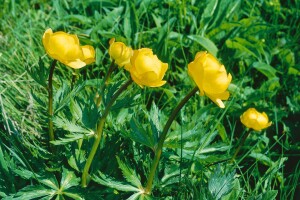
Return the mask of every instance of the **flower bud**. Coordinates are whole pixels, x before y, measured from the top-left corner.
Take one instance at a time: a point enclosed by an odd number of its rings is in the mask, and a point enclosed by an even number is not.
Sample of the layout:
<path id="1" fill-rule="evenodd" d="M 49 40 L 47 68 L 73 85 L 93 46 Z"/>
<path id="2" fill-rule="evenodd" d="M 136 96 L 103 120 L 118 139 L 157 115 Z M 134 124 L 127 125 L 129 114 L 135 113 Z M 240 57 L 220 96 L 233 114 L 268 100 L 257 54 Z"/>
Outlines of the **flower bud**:
<path id="1" fill-rule="evenodd" d="M 131 57 L 130 62 L 131 63 L 126 66 L 130 73 L 132 78 L 134 82 L 136 82 L 139 86 L 144 87 L 142 86 L 155 87 L 159 87 L 165 84 L 167 82 L 163 80 L 162 80 L 168 67 L 168 63 L 162 63 L 158 58 L 156 55 L 153 55 L 153 51 L 151 49 L 147 48 L 141 48 L 143 49 L 134 50 L 133 56 Z"/>
<path id="2" fill-rule="evenodd" d="M 110 56 L 115 62 L 119 67 L 122 67 L 130 62 L 130 58 L 131 58 L 133 54 L 133 50 L 129 47 L 127 47 L 124 43 L 120 42 L 115 42 L 115 38 L 112 38 L 109 42 L 110 46 L 108 51 Z"/>
<path id="3" fill-rule="evenodd" d="M 81 68 L 88 64 L 95 62 L 95 51 L 93 47 L 89 45 L 80 46 L 78 37 L 76 35 L 72 35 L 61 31 L 53 33 L 52 29 L 48 28 L 44 33 L 42 41 L 47 54 L 52 58 L 59 61 L 64 64 L 72 68 L 76 69 Z"/>
<path id="4" fill-rule="evenodd" d="M 266 128 L 270 126 L 272 124 L 269 121 L 268 117 L 265 112 L 261 113 L 259 112 L 254 108 L 249 108 L 248 110 L 243 113 L 240 117 L 241 122 L 246 126 L 246 127 L 251 128 L 257 131 L 261 131 L 261 130 Z"/>
<path id="5" fill-rule="evenodd" d="M 230 72 L 228 76 L 225 68 L 223 64 L 222 66 L 217 59 L 209 53 L 201 51 L 197 53 L 195 58 L 192 62 L 188 64 L 188 72 L 191 77 L 199 88 L 201 96 L 206 95 L 215 103 L 221 108 L 224 108 L 225 106 L 222 100 L 227 100 L 230 94 L 227 89 L 232 79 Z"/>

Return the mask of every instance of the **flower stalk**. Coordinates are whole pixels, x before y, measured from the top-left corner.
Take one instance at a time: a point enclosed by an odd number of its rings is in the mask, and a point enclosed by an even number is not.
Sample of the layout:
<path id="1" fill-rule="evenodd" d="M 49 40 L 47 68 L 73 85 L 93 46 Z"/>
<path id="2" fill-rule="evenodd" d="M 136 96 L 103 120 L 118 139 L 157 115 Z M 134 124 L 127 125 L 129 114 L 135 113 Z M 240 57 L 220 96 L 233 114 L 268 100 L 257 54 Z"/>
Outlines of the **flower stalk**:
<path id="1" fill-rule="evenodd" d="M 48 115 L 49 119 L 48 123 L 49 133 L 49 146 L 51 146 L 51 144 L 50 142 L 54 140 L 53 120 L 53 78 L 54 70 L 56 66 L 57 60 L 53 60 L 50 67 L 50 71 L 48 79 Z"/>
<path id="2" fill-rule="evenodd" d="M 231 161 L 232 163 L 238 154 L 241 148 L 244 144 L 251 131 L 250 128 L 243 136 L 240 141 L 239 144 L 239 145 L 236 150 L 232 158 L 231 157 Z"/>
<path id="3" fill-rule="evenodd" d="M 101 84 L 99 91 L 100 91 L 100 95 L 99 93 L 97 93 L 97 97 L 96 102 L 97 107 L 99 107 L 101 103 L 102 99 L 103 92 L 105 89 L 107 82 L 109 78 L 112 73 L 117 67 L 115 64 L 115 63 L 114 59 L 111 63 L 111 64 L 102 82 L 102 86 Z"/>
<path id="4" fill-rule="evenodd" d="M 171 114 L 166 124 L 160 137 L 156 148 L 154 158 L 151 167 L 150 172 L 148 176 L 147 184 L 145 189 L 145 193 L 147 194 L 151 194 L 152 186 L 156 170 L 161 156 L 162 152 L 163 145 L 167 135 L 169 129 L 172 123 L 175 119 L 176 118 L 178 113 L 191 97 L 199 90 L 197 86 L 191 90 L 179 103 L 175 108 Z"/>
<path id="5" fill-rule="evenodd" d="M 128 86 L 132 83 L 132 80 L 130 79 L 123 85 L 119 89 L 112 97 L 108 104 L 107 105 L 97 125 L 96 135 L 95 136 L 95 140 L 93 144 L 92 148 L 85 165 L 83 170 L 81 186 L 84 187 L 88 186 L 87 185 L 87 183 L 88 173 L 93 160 L 102 137 L 103 131 L 104 126 L 106 118 L 112 106 L 121 93 L 126 90 Z"/>

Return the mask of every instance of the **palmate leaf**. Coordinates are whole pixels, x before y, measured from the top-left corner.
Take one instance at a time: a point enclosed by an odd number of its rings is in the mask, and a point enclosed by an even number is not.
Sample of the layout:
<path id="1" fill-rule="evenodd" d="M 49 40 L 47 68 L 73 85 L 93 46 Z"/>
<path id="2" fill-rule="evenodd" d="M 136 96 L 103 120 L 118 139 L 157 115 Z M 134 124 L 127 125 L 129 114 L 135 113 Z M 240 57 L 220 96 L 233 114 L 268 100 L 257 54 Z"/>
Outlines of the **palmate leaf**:
<path id="1" fill-rule="evenodd" d="M 129 184 L 114 180 L 114 179 L 105 175 L 99 171 L 99 176 L 93 175 L 92 178 L 94 181 L 100 184 L 108 187 L 113 188 L 120 191 L 129 192 L 138 192 L 142 191 L 140 189 Z"/>
<path id="2" fill-rule="evenodd" d="M 220 166 L 218 165 L 215 172 L 210 178 L 208 182 L 208 188 L 210 193 L 214 200 L 215 199 L 220 199 L 227 194 L 232 191 L 233 186 L 234 176 L 235 172 L 234 171 L 230 173 L 226 174 L 222 174 Z"/>
<path id="3" fill-rule="evenodd" d="M 135 193 L 125 200 L 151 200 L 152 199 L 151 196 L 147 195 L 143 194 L 145 193 L 139 192 L 141 193 Z"/>
<path id="4" fill-rule="evenodd" d="M 71 99 L 75 96 L 83 89 L 85 85 L 85 81 L 78 80 L 76 86 L 75 84 L 72 90 L 66 81 L 63 81 L 62 86 L 57 90 L 53 99 L 54 109 L 54 113 L 56 113 L 70 103 Z"/>
<path id="5" fill-rule="evenodd" d="M 83 127 L 74 122 L 72 122 L 68 120 L 65 118 L 55 117 L 53 121 L 56 127 L 61 128 L 65 130 L 70 132 L 70 134 L 65 135 L 65 138 L 59 138 L 59 140 L 51 141 L 52 144 L 57 145 L 62 145 L 78 140 L 94 134 L 94 131 L 90 129 Z"/>
<path id="6" fill-rule="evenodd" d="M 62 178 L 60 184 L 60 188 L 61 190 L 65 190 L 71 188 L 71 187 L 79 185 L 80 178 L 77 178 L 75 174 L 74 173 L 74 172 L 66 170 L 68 169 L 63 168 Z"/>
<path id="7" fill-rule="evenodd" d="M 8 196 L 2 199 L 5 200 L 23 200 L 39 199 L 49 199 L 49 200 L 53 198 L 56 192 L 56 191 L 45 187 L 41 185 L 38 185 L 34 186 L 28 186 L 20 190 L 16 195 L 12 196 Z"/>
<path id="8" fill-rule="evenodd" d="M 142 127 L 143 126 L 139 124 L 136 119 L 132 118 L 130 121 L 130 125 L 131 129 L 130 132 L 126 131 L 123 132 L 124 135 L 132 139 L 133 141 L 138 142 L 147 146 L 151 148 L 152 149 L 154 149 L 154 146 L 155 144 L 153 136 L 151 134 L 153 133 L 148 133 L 150 132 L 146 130 Z"/>
<path id="9" fill-rule="evenodd" d="M 226 195 L 222 197 L 222 200 L 227 200 L 240 199 L 238 198 L 241 192 L 242 192 L 242 187 L 241 189 L 240 183 L 238 179 L 235 179 L 233 182 L 233 188 L 231 192 Z"/>
<path id="10" fill-rule="evenodd" d="M 63 167 L 62 177 L 59 185 L 58 182 L 53 174 L 49 174 L 45 176 L 38 176 L 40 175 L 35 176 L 35 177 L 39 183 L 39 185 L 35 185 L 27 186 L 25 187 L 15 194 L 8 196 L 3 199 L 8 200 L 22 200 L 41 199 L 50 200 L 54 198 L 56 195 L 56 199 L 64 199 L 64 196 L 67 196 L 71 198 L 76 200 L 80 200 L 83 199 L 80 195 L 76 193 L 76 189 L 72 193 L 72 190 L 69 190 L 79 185 L 80 178 L 77 178 L 74 172 L 68 170 L 64 168 Z"/>
<path id="11" fill-rule="evenodd" d="M 158 141 L 158 140 L 161 130 L 160 117 L 162 113 L 161 113 L 159 109 L 153 101 L 152 105 L 148 118 L 149 118 L 149 122 L 151 126 L 152 135 L 155 145 Z"/>
<path id="12" fill-rule="evenodd" d="M 39 84 L 44 87 L 48 86 L 46 85 L 49 73 L 49 69 L 47 69 L 44 65 L 44 63 L 41 57 L 40 56 L 37 66 L 33 65 L 35 66 L 30 67 L 27 65 L 25 65 L 25 68 L 28 74 Z"/>
<path id="13" fill-rule="evenodd" d="M 86 135 L 84 134 L 66 134 L 64 138 L 60 138 L 57 140 L 51 141 L 51 144 L 58 145 L 65 145 L 72 142 L 77 141 L 86 137 Z"/>
<path id="14" fill-rule="evenodd" d="M 130 131 L 122 131 L 122 134 L 132 139 L 133 141 L 138 142 L 147 146 L 154 150 L 156 144 L 157 144 L 160 132 L 161 132 L 161 128 L 160 119 L 161 114 L 157 106 L 153 102 L 150 112 L 145 112 L 146 117 L 149 121 L 150 126 L 146 126 L 148 127 L 146 129 L 142 124 L 137 121 L 136 116 L 131 118 L 130 121 Z"/>
<path id="15" fill-rule="evenodd" d="M 131 183 L 133 185 L 139 188 L 142 188 L 142 185 L 140 181 L 138 176 L 136 174 L 134 170 L 120 160 L 119 157 L 115 157 L 117 158 L 117 161 L 119 165 L 119 167 L 122 171 L 123 175 L 127 181 Z"/>
<path id="16" fill-rule="evenodd" d="M 74 122 L 72 122 L 68 120 L 65 118 L 55 117 L 53 121 L 56 127 L 57 127 L 61 128 L 72 133 L 84 133 L 89 134 L 93 132 L 92 130 L 85 128 L 81 126 Z"/>

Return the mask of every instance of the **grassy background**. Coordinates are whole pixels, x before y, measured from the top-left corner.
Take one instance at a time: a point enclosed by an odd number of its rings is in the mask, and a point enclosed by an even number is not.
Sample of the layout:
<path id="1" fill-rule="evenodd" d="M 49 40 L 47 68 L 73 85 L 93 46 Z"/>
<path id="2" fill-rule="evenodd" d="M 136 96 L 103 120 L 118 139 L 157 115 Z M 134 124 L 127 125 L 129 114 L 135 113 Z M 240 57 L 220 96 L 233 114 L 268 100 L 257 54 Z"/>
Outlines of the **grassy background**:
<path id="1" fill-rule="evenodd" d="M 103 162 L 95 163 L 93 171 L 100 170 L 118 179 L 123 180 L 115 155 L 127 161 L 139 175 L 143 184 L 146 180 L 146 172 L 153 152 L 145 146 L 134 142 L 130 132 L 134 118 L 137 124 L 147 124 L 157 108 L 162 126 L 168 115 L 180 99 L 194 86 L 187 74 L 187 64 L 193 60 L 197 51 L 206 50 L 218 57 L 234 78 L 230 87 L 232 99 L 227 102 L 228 108 L 225 112 L 221 111 L 206 98 L 195 96 L 185 107 L 170 133 L 165 145 L 167 148 L 162 160 L 158 180 L 153 195 L 159 198 L 198 199 L 212 191 L 206 183 L 221 179 L 223 175 L 214 172 L 217 167 L 214 163 L 227 158 L 234 150 L 244 130 L 239 120 L 239 115 L 251 106 L 267 113 L 274 125 L 261 133 L 251 134 L 246 143 L 236 165 L 221 164 L 221 171 L 225 173 L 235 171 L 237 181 L 232 183 L 238 199 L 249 199 L 272 198 L 272 194 L 267 191 L 278 191 L 276 199 L 299 199 L 300 113 L 299 77 L 300 73 L 300 29 L 300 1 L 264 0 L 260 1 L 240 0 L 213 0 L 209 1 L 197 0 L 190 1 L 170 0 L 95 1 L 57 0 L 49 2 L 41 0 L 28 1 L 2 0 L 0 7 L 0 172 L 0 197 L 15 194 L 27 185 L 35 185 L 25 170 L 37 173 L 42 172 L 46 164 L 40 165 L 41 160 L 46 160 L 48 156 L 46 148 L 47 138 L 46 104 L 47 100 L 47 91 L 45 87 L 50 59 L 46 56 L 41 42 L 41 38 L 46 28 L 50 28 L 77 34 L 82 44 L 89 44 L 95 47 L 97 55 L 96 63 L 81 70 L 79 75 L 82 81 L 91 81 L 77 97 L 73 89 L 74 104 L 65 106 L 69 108 L 75 105 L 84 108 L 88 104 L 89 114 L 93 116 L 92 98 L 110 62 L 107 51 L 109 38 L 115 37 L 118 41 L 122 41 L 134 48 L 149 47 L 163 61 L 170 65 L 165 78 L 168 83 L 162 88 L 141 90 L 134 85 L 128 95 L 137 100 L 127 108 L 122 108 L 128 101 L 119 102 L 107 124 L 107 134 L 98 156 L 103 158 Z M 55 72 L 55 91 L 67 91 L 63 88 L 72 78 L 72 71 L 61 64 Z M 88 190 L 90 194 L 100 194 L 104 199 L 125 198 L 129 195 L 121 192 L 117 196 L 111 189 L 98 190 L 99 184 L 94 182 Z M 58 168 L 64 167 L 75 168 L 68 161 L 70 154 L 66 153 L 57 164 Z M 128 76 L 124 71 L 111 80 L 111 87 Z M 66 131 L 56 123 L 58 135 L 63 137 Z M 202 138 L 211 134 L 209 144 L 204 148 Z M 69 118 L 67 109 L 57 114 L 63 118 Z M 57 105 L 63 103 L 58 95 Z M 180 176 L 171 177 L 166 176 L 173 173 Z M 216 124 L 216 131 L 212 130 L 212 124 Z M 84 193 L 82 188 L 77 190 L 79 194 Z M 84 144 L 87 149 L 91 141 Z M 70 144 L 70 150 L 75 145 Z"/>

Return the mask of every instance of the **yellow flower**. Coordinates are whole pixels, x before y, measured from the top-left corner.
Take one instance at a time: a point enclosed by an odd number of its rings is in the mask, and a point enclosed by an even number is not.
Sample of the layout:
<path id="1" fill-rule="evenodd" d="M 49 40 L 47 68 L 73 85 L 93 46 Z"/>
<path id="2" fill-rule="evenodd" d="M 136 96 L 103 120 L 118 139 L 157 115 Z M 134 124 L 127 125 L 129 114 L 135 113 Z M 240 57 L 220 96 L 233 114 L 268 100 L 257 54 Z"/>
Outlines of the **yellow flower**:
<path id="1" fill-rule="evenodd" d="M 227 89 L 232 79 L 230 72 L 228 75 L 224 66 L 220 64 L 216 58 L 210 54 L 206 52 L 201 51 L 196 54 L 194 61 L 188 64 L 188 72 L 191 77 L 197 85 L 200 91 L 200 96 L 206 95 L 215 103 L 221 108 L 224 108 L 225 106 L 222 100 L 227 100 L 230 94 Z"/>
<path id="2" fill-rule="evenodd" d="M 45 49 L 48 55 L 52 58 L 59 61 L 64 64 L 72 68 L 77 69 L 81 68 L 88 64 L 95 62 L 95 51 L 93 47 L 89 45 L 80 46 L 78 37 L 76 35 L 72 35 L 61 31 L 53 33 L 52 29 L 48 28 L 44 33 L 42 41 Z"/>
<path id="3" fill-rule="evenodd" d="M 265 112 L 261 113 L 259 112 L 254 108 L 249 108 L 248 110 L 243 113 L 240 117 L 241 122 L 246 126 L 246 127 L 251 128 L 257 131 L 261 131 L 261 130 L 266 128 L 270 126 L 272 124 L 269 121 L 268 117 Z"/>
<path id="4" fill-rule="evenodd" d="M 130 62 L 130 58 L 131 58 L 133 54 L 133 50 L 129 47 L 127 47 L 124 43 L 120 42 L 115 42 L 115 38 L 112 38 L 109 42 L 110 46 L 108 51 L 110 56 L 115 62 L 119 67 L 122 67 Z"/>
<path id="5" fill-rule="evenodd" d="M 165 84 L 167 82 L 163 80 L 162 80 L 168 67 L 168 63 L 162 63 L 158 58 L 156 55 L 153 55 L 153 51 L 151 49 L 147 48 L 141 48 L 143 49 L 134 50 L 133 56 L 132 56 L 130 60 L 130 64 L 126 65 L 126 67 L 130 72 L 132 78 L 134 82 L 135 82 L 140 86 L 159 87 Z"/>

